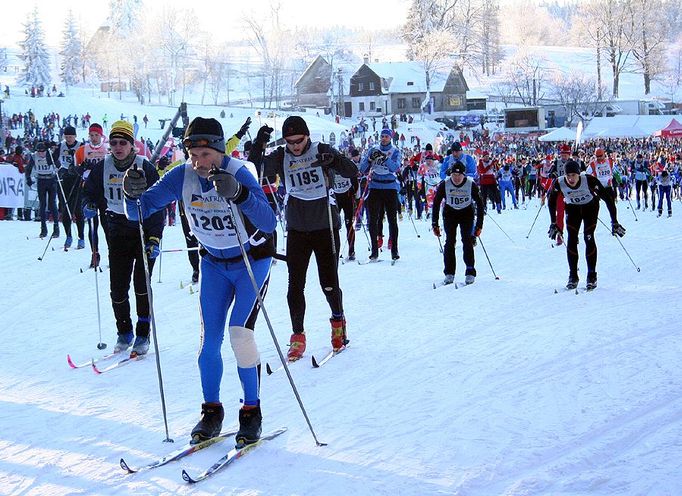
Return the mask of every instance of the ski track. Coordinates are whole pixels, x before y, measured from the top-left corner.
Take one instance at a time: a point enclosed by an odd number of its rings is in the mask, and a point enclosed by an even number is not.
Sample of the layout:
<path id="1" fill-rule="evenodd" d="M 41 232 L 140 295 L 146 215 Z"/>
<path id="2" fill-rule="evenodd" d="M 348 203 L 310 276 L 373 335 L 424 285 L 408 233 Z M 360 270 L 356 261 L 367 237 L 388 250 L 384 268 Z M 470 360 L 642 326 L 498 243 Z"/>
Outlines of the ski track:
<path id="1" fill-rule="evenodd" d="M 165 385 L 171 445 L 165 443 L 154 360 L 145 360 L 98 378 L 89 368 L 71 370 L 66 363 L 67 352 L 78 362 L 110 352 L 115 338 L 108 292 L 108 273 L 99 274 L 103 340 L 110 348 L 98 352 L 93 276 L 78 272 L 91 256 L 88 250 L 47 252 L 44 262 L 36 262 L 45 244 L 24 239 L 36 226 L 26 223 L 2 223 L 8 282 L 17 295 L 0 319 L 1 328 L 15 329 L 16 346 L 9 346 L 0 365 L 0 494 L 22 495 L 85 494 L 248 494 L 507 495 L 586 494 L 609 495 L 679 495 L 682 406 L 677 350 L 681 347 L 675 309 L 680 299 L 679 269 L 670 253 L 682 240 L 679 220 L 673 216 L 664 232 L 653 217 L 636 222 L 621 210 L 618 218 L 629 230 L 623 242 L 643 271 L 637 274 L 618 244 L 601 225 L 597 230 L 599 286 L 593 294 L 558 293 L 568 275 L 564 248 L 552 248 L 546 236 L 547 212 L 543 211 L 529 239 L 525 237 L 539 206 L 532 201 L 526 210 L 506 211 L 494 218 L 517 243 L 513 245 L 493 223 L 486 220 L 483 241 L 500 280 L 496 282 L 480 246 L 475 249 L 478 277 L 472 287 L 430 289 L 442 276 L 442 258 L 428 221 L 416 221 L 419 239 L 407 216 L 400 224 L 400 264 L 343 264 L 339 269 L 351 347 L 316 371 L 310 365 L 310 355 L 320 358 L 329 348 L 329 313 L 312 263 L 308 273 L 306 327 L 309 345 L 303 360 L 290 369 L 323 448 L 315 446 L 283 372 L 262 379 L 264 431 L 286 425 L 290 431 L 197 486 L 184 485 L 179 472 L 199 473 L 229 449 L 229 440 L 146 474 L 125 475 L 117 463 L 121 456 L 132 465 L 144 464 L 182 445 L 197 418 L 201 399 L 196 361 L 199 342 L 196 297 L 178 287 L 191 273 L 185 253 L 164 254 L 162 284 L 155 269 L 152 279 Z M 274 264 L 265 306 L 284 352 L 291 332 L 286 302 L 286 266 Z M 234 359 L 228 345 L 223 347 L 222 399 L 226 407 L 225 429 L 235 425 L 239 398 Z M 256 332 L 262 362 L 280 365 L 263 317 Z M 182 246 L 182 233 L 178 227 L 164 230 L 167 247 Z M 461 245 L 457 243 L 457 278 L 462 279 Z M 364 236 L 356 238 L 356 253 L 366 252 Z M 585 271 L 581 240 L 581 279 Z"/>

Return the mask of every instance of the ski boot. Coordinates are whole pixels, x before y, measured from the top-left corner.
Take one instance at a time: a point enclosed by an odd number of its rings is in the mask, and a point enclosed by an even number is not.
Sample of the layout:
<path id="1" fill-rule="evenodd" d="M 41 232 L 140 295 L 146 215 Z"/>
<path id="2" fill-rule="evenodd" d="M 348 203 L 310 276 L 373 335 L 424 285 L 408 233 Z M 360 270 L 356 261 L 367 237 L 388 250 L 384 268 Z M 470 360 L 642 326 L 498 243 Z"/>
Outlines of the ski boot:
<path id="1" fill-rule="evenodd" d="M 443 281 L 443 285 L 448 285 L 453 283 L 454 281 L 454 275 L 452 274 L 446 274 L 444 279 Z"/>
<path id="2" fill-rule="evenodd" d="M 339 318 L 335 318 L 331 317 L 330 321 L 332 329 L 331 332 L 331 341 L 332 347 L 334 351 L 338 351 L 344 348 L 347 343 L 349 342 L 346 336 L 346 322 L 344 317 Z"/>
<path id="3" fill-rule="evenodd" d="M 347 258 L 348 261 L 355 261 L 356 259 L 355 253 L 354 252 L 350 252 Z"/>
<path id="4" fill-rule="evenodd" d="M 290 340 L 290 347 L 287 356 L 288 360 L 291 362 L 295 361 L 301 358 L 306 348 L 306 337 L 304 333 L 292 333 Z"/>
<path id="5" fill-rule="evenodd" d="M 470 274 L 465 276 L 465 283 L 466 285 L 470 285 L 474 283 L 475 281 L 475 276 Z"/>
<path id="6" fill-rule="evenodd" d="M 134 336 L 132 331 L 130 331 L 122 334 L 118 334 L 117 342 L 114 347 L 114 353 L 119 353 L 128 349 L 132 343 Z"/>
<path id="7" fill-rule="evenodd" d="M 80 250 L 85 248 L 84 239 L 78 239 L 77 245 L 76 249 Z"/>
<path id="8" fill-rule="evenodd" d="M 587 291 L 591 291 L 597 287 L 597 273 L 588 273 L 587 277 L 586 286 Z"/>
<path id="9" fill-rule="evenodd" d="M 71 236 L 67 236 L 64 245 L 64 249 L 67 250 L 72 246 L 72 238 Z"/>
<path id="10" fill-rule="evenodd" d="M 199 279 L 199 270 L 194 270 L 192 274 L 191 280 L 192 284 L 194 284 L 198 283 Z"/>
<path id="11" fill-rule="evenodd" d="M 240 448 L 259 441 L 262 430 L 262 415 L 260 406 L 251 407 L 245 406 L 239 410 L 239 423 L 240 427 L 238 432 L 235 437 L 235 447 Z"/>
<path id="12" fill-rule="evenodd" d="M 52 237 L 54 239 L 59 238 L 60 234 L 60 232 L 59 225 L 55 223 L 53 228 L 53 232 Z"/>
<path id="13" fill-rule="evenodd" d="M 222 428 L 222 424 L 224 417 L 224 409 L 221 403 L 203 403 L 201 409 L 201 419 L 194 428 L 191 433 L 191 439 L 190 444 L 197 444 L 203 441 L 210 439 L 219 435 Z"/>
<path id="14" fill-rule="evenodd" d="M 150 344 L 150 340 L 149 336 L 136 336 L 130 356 L 135 357 L 145 355 L 148 353 L 149 348 Z"/>
<path id="15" fill-rule="evenodd" d="M 566 285 L 566 289 L 569 290 L 573 290 L 577 288 L 579 280 L 579 279 L 576 273 L 576 275 L 571 274 Z"/>
<path id="16" fill-rule="evenodd" d="M 100 256 L 98 252 L 93 252 L 90 265 L 89 268 L 94 269 L 95 269 L 100 266 L 99 265 L 100 261 Z"/>

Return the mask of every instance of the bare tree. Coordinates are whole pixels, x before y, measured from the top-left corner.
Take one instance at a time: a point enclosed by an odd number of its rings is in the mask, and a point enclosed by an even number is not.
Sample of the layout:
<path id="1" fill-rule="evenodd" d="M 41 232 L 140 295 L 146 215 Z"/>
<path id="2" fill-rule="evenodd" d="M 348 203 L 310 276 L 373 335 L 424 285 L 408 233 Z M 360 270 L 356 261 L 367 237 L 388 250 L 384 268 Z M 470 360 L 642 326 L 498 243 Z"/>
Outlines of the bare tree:
<path id="1" fill-rule="evenodd" d="M 196 51 L 193 42 L 193 36 L 196 32 L 198 21 L 194 10 L 176 10 L 164 6 L 158 27 L 159 39 L 159 44 L 165 59 L 169 63 L 168 74 L 169 79 L 168 86 L 168 102 L 169 106 L 175 106 L 175 94 L 180 88 L 182 97 L 190 80 L 187 73 L 193 68 L 191 55 Z"/>
<path id="2" fill-rule="evenodd" d="M 627 6 L 629 17 L 626 33 L 629 44 L 632 49 L 632 54 L 636 62 L 637 72 L 642 73 L 645 93 L 649 94 L 651 90 L 651 81 L 661 74 L 665 67 L 665 58 L 664 45 L 667 33 L 660 29 L 660 14 L 663 10 L 663 2 L 659 0 L 629 0 Z"/>
<path id="3" fill-rule="evenodd" d="M 546 70 L 547 60 L 521 52 L 509 63 L 505 78 L 512 86 L 516 95 L 522 104 L 527 105 L 537 105 L 539 100 L 544 97 L 546 78 Z"/>
<path id="4" fill-rule="evenodd" d="M 598 91 L 596 80 L 577 74 L 560 74 L 552 83 L 551 94 L 558 100 L 565 110 L 569 127 L 575 118 L 584 119 L 589 117 L 594 111 L 595 106 L 598 104 L 599 100 L 600 91 Z"/>

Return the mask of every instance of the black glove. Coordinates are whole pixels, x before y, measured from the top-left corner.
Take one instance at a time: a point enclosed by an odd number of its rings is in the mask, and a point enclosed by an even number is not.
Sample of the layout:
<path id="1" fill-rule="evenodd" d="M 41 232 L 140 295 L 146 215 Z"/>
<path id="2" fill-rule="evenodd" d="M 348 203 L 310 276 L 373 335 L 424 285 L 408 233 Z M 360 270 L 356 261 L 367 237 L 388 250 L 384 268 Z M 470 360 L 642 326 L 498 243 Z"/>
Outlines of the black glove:
<path id="1" fill-rule="evenodd" d="M 441 232 L 438 224 L 432 224 L 432 230 L 433 234 L 437 237 L 439 237 L 441 236 Z"/>
<path id="2" fill-rule="evenodd" d="M 57 171 L 57 173 L 59 180 L 63 180 L 63 179 L 66 174 L 67 170 L 63 168 L 60 167 Z"/>
<path id="3" fill-rule="evenodd" d="M 626 234 L 626 229 L 616 221 L 612 221 L 612 235 L 622 237 Z"/>
<path id="4" fill-rule="evenodd" d="M 237 137 L 241 139 L 247 132 L 249 128 L 251 121 L 251 117 L 247 117 L 246 121 L 244 123 L 236 134 Z"/>
<path id="5" fill-rule="evenodd" d="M 382 152 L 378 149 L 374 149 L 370 154 L 369 159 L 371 162 L 375 162 L 375 163 L 379 162 L 383 162 L 385 160 L 385 156 L 383 152 Z"/>
<path id="6" fill-rule="evenodd" d="M 320 166 L 324 168 L 333 168 L 334 163 L 335 159 L 334 153 L 326 152 L 316 154 L 317 161 L 314 165 Z"/>
<path id="7" fill-rule="evenodd" d="M 34 182 L 30 177 L 26 179 L 26 184 L 30 189 L 34 183 Z"/>
<path id="8" fill-rule="evenodd" d="M 558 234 L 559 236 L 562 232 L 555 223 L 551 223 L 548 232 L 549 239 L 550 238 L 556 241 Z"/>
<path id="9" fill-rule="evenodd" d="M 147 181 L 142 170 L 138 169 L 128 169 L 125 173 L 123 179 L 123 191 L 126 197 L 133 199 L 139 198 L 147 188 Z"/>
<path id="10" fill-rule="evenodd" d="M 274 130 L 273 128 L 266 125 L 263 125 L 258 131 L 256 138 L 253 144 L 263 149 L 264 149 L 271 138 L 271 134 Z"/>
<path id="11" fill-rule="evenodd" d="M 241 192 L 241 185 L 232 174 L 220 169 L 213 168 L 207 178 L 209 181 L 213 182 L 215 188 L 218 195 L 230 201 L 235 200 Z"/>

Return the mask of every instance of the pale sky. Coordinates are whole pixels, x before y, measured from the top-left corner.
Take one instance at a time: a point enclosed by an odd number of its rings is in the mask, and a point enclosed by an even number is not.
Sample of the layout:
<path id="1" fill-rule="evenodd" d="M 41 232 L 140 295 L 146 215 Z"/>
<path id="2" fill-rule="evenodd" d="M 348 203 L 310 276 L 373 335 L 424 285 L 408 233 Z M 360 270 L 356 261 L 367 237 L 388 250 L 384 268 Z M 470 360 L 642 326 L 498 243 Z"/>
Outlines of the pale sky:
<path id="1" fill-rule="evenodd" d="M 335 2 L 308 0 L 280 0 L 281 9 L 280 19 L 287 26 L 313 25 L 319 27 L 326 25 L 332 26 L 337 25 L 363 27 L 375 27 L 379 30 L 390 29 L 404 23 L 410 0 L 373 1 L 361 0 L 343 0 Z M 2 10 L 2 33 L 0 37 L 0 48 L 14 45 L 23 38 L 23 25 L 33 9 L 37 5 L 48 45 L 55 47 L 60 45 L 67 13 L 70 8 L 86 33 L 92 33 L 107 20 L 109 0 L 42 0 L 23 2 L 16 0 L 4 0 Z M 216 33 L 217 41 L 239 38 L 242 33 L 239 26 L 245 11 L 242 6 L 247 5 L 251 12 L 260 13 L 265 17 L 273 0 L 249 0 L 245 2 L 212 0 L 163 0 L 163 5 L 171 5 L 181 9 L 193 8 L 204 29 Z M 144 0 L 145 9 L 140 13 L 141 17 L 159 11 L 160 1 Z"/>

